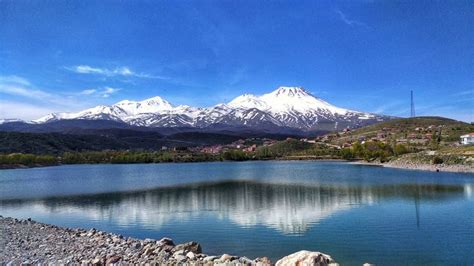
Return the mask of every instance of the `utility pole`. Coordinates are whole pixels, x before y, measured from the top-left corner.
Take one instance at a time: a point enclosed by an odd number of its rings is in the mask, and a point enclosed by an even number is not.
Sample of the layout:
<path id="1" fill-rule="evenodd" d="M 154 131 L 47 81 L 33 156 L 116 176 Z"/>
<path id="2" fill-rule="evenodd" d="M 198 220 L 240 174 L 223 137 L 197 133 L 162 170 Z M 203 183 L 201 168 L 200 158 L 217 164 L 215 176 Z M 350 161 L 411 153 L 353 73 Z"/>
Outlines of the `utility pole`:
<path id="1" fill-rule="evenodd" d="M 413 90 L 411 90 L 411 116 L 412 118 L 415 117 L 415 108 L 413 94 Z"/>

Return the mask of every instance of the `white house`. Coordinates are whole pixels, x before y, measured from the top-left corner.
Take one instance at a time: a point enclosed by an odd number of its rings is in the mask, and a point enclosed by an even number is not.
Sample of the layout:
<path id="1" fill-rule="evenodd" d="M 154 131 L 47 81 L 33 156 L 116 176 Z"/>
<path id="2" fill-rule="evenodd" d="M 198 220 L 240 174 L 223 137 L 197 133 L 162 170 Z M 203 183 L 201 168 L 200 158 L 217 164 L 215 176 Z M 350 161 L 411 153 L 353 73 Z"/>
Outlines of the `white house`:
<path id="1" fill-rule="evenodd" d="M 460 136 L 461 142 L 461 144 L 466 145 L 474 144 L 474 133 L 470 133 Z"/>

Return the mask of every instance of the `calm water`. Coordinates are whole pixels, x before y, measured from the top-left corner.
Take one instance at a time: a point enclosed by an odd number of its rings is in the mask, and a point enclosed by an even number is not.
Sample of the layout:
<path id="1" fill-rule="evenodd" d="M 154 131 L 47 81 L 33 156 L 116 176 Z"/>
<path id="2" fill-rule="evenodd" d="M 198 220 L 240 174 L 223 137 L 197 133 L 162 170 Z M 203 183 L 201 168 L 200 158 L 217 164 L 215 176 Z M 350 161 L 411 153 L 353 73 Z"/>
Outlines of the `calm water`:
<path id="1" fill-rule="evenodd" d="M 168 236 L 179 242 L 195 240 L 203 245 L 204 252 L 209 254 L 230 253 L 251 257 L 268 256 L 273 260 L 302 249 L 317 250 L 330 254 L 342 265 L 360 265 L 366 261 L 380 265 L 474 265 L 474 175 L 466 174 L 438 173 L 392 169 L 335 162 L 276 162 L 168 164 L 116 165 L 81 165 L 0 171 L 0 215 L 23 218 L 30 217 L 38 221 L 72 227 L 95 228 L 140 238 L 159 238 Z"/>

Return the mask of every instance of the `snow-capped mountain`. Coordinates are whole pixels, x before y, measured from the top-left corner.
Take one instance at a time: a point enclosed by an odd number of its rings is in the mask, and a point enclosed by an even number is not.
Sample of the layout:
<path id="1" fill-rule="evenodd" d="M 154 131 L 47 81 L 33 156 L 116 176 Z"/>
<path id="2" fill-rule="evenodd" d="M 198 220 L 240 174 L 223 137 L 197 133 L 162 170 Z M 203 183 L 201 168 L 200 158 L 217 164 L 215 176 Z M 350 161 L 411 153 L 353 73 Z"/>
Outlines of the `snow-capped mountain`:
<path id="1" fill-rule="evenodd" d="M 18 119 L 10 119 L 6 118 L 8 119 L 0 119 L 0 125 L 6 123 L 11 123 L 20 122 L 24 122 L 24 120 Z"/>
<path id="2" fill-rule="evenodd" d="M 245 94 L 237 97 L 228 103 L 205 108 L 193 107 L 185 105 L 175 106 L 158 96 L 140 102 L 125 100 L 110 106 L 98 106 L 75 113 L 54 113 L 33 121 L 33 123 L 45 123 L 64 119 L 111 120 L 123 122 L 135 126 L 158 127 L 192 127 L 203 128 L 216 125 L 229 126 L 264 127 L 272 126 L 293 128 L 303 130 L 333 130 L 348 127 L 357 127 L 389 119 L 387 116 L 355 111 L 337 107 L 311 94 L 301 87 L 280 87 L 273 91 L 260 96 Z"/>

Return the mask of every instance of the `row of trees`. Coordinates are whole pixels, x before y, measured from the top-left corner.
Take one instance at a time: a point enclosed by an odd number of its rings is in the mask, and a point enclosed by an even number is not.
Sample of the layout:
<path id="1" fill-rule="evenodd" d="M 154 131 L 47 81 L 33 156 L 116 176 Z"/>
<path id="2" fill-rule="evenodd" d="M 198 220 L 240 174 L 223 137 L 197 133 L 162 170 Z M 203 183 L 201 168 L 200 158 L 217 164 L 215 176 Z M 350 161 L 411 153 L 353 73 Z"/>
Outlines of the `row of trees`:
<path id="1" fill-rule="evenodd" d="M 372 161 L 377 159 L 383 162 L 387 162 L 391 156 L 398 156 L 410 152 L 409 148 L 402 144 L 398 144 L 392 145 L 380 142 L 370 142 L 370 141 L 363 144 L 359 142 L 354 143 L 351 148 L 345 148 L 340 151 L 340 156 L 345 159 L 363 159 L 367 161 Z"/>
<path id="2" fill-rule="evenodd" d="M 0 154 L 0 165 L 23 165 L 27 166 L 38 165 L 54 165 L 58 164 L 58 158 L 54 156 L 46 155 L 38 155 L 28 154 L 14 153 L 16 154 L 12 154 L 4 155 Z"/>
<path id="3" fill-rule="evenodd" d="M 180 152 L 147 152 L 125 151 L 104 151 L 100 152 L 91 152 L 69 153 L 64 153 L 61 159 L 61 163 L 68 164 L 95 163 L 151 163 L 174 162 L 194 162 L 211 161 L 220 160 L 217 156 L 201 153 L 194 153 L 182 151 Z"/>
<path id="4" fill-rule="evenodd" d="M 215 154 L 197 153 L 185 151 L 169 152 L 152 152 L 130 151 L 100 151 L 78 152 L 66 152 L 59 156 L 44 155 L 24 154 L 19 153 L 11 154 L 0 154 L 0 166 L 34 166 L 41 165 L 45 166 L 63 164 L 86 164 L 109 163 L 115 164 L 128 163 L 152 163 L 175 162 L 196 162 L 229 160 L 234 161 L 242 161 L 252 159 L 252 156 L 240 150 L 230 150 L 220 154 Z"/>
<path id="5" fill-rule="evenodd" d="M 333 158 L 354 159 L 363 159 L 367 161 L 372 161 L 378 159 L 383 162 L 387 161 L 391 156 L 396 156 L 410 152 L 409 148 L 400 144 L 392 145 L 379 142 L 366 142 L 362 144 L 358 142 L 354 143 L 352 147 L 339 150 L 330 146 L 320 145 L 316 145 L 296 140 L 286 140 L 270 146 L 263 146 L 258 148 L 255 152 L 249 153 L 237 149 L 226 151 L 220 154 L 210 154 L 186 151 L 158 151 L 154 152 L 132 151 L 100 151 L 78 152 L 67 152 L 59 156 L 24 154 L 16 153 L 18 154 L 0 155 L 0 165 L 24 165 L 28 166 L 37 165 L 42 165 L 98 163 L 151 163 L 174 162 L 188 162 L 221 161 L 225 160 L 234 161 L 257 160 L 281 158 L 287 156 L 321 156 Z"/>

